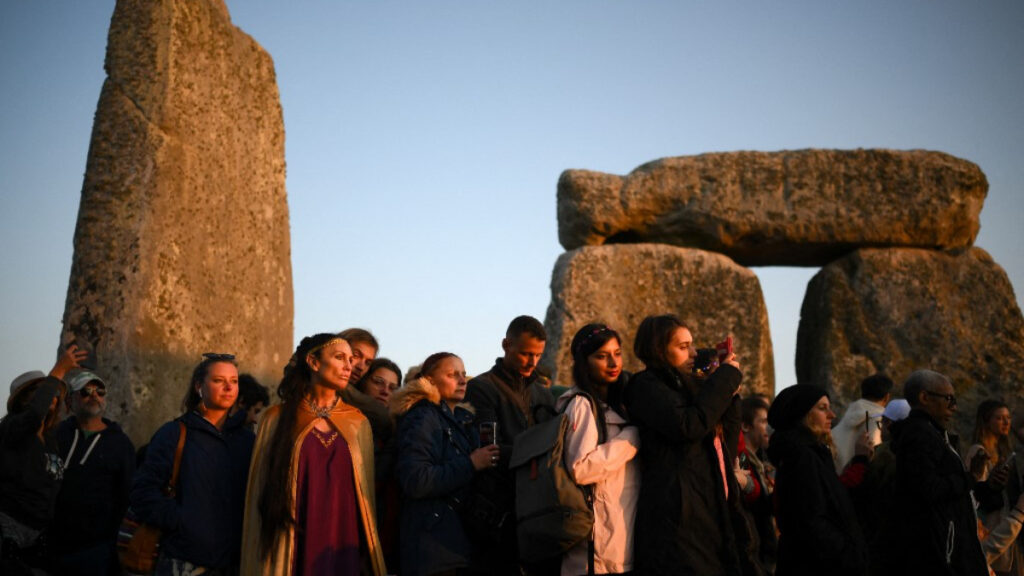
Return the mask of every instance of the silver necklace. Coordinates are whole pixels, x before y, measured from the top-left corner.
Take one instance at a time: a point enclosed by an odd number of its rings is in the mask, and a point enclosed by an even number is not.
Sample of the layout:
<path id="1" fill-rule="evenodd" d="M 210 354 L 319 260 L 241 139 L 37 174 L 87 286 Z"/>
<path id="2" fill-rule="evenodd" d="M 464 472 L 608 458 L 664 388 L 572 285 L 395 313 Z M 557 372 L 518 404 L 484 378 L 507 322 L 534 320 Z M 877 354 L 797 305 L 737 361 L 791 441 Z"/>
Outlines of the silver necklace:
<path id="1" fill-rule="evenodd" d="M 336 396 L 333 403 L 327 407 L 321 407 L 315 404 L 311 396 L 307 398 L 307 402 L 312 412 L 319 418 L 328 419 L 331 412 L 337 404 L 340 399 Z"/>

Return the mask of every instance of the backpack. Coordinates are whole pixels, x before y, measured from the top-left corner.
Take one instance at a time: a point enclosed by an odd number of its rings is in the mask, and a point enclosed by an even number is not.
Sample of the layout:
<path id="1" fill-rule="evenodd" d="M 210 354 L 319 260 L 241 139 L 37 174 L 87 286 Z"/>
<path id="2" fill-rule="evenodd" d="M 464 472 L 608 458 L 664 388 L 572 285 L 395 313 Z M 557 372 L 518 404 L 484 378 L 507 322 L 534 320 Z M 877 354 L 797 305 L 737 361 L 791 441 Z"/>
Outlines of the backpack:
<path id="1" fill-rule="evenodd" d="M 532 563 L 559 556 L 584 539 L 592 539 L 594 519 L 592 486 L 581 486 L 575 483 L 564 462 L 564 445 L 566 434 L 571 424 L 570 418 L 563 411 L 559 416 L 528 428 L 515 438 L 509 466 L 515 479 L 516 497 L 515 506 L 519 555 L 522 561 Z M 590 403 L 596 419 L 597 405 L 590 395 L 580 392 Z M 599 443 L 605 443 L 605 430 L 599 428 Z"/>

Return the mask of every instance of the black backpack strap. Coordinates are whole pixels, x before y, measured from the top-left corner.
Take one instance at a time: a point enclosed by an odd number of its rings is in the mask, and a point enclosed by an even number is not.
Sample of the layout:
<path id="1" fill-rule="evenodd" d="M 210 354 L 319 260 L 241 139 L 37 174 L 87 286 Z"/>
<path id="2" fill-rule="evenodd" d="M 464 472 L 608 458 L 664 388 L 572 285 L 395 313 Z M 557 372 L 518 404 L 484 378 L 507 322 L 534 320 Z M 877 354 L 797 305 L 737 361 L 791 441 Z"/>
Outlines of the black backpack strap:
<path id="1" fill-rule="evenodd" d="M 581 391 L 577 391 L 576 395 L 584 397 L 589 401 L 595 421 L 598 425 L 598 436 L 599 434 L 598 444 L 604 444 L 607 440 L 607 435 L 606 426 L 601 426 L 601 420 L 598 416 L 598 407 L 597 400 L 588 393 Z M 568 402 L 565 407 L 567 410 L 568 406 Z"/>

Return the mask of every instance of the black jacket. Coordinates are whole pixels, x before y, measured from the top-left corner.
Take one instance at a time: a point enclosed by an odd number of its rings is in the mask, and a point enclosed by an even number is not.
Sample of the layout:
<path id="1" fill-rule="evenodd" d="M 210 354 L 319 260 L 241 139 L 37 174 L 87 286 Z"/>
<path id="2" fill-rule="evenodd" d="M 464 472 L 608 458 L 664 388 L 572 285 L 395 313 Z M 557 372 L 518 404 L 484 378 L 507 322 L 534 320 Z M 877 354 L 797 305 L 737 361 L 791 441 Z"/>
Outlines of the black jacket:
<path id="1" fill-rule="evenodd" d="M 740 423 L 738 398 L 733 395 L 742 377 L 741 371 L 724 364 L 702 383 L 685 381 L 672 369 L 648 369 L 633 376 L 626 388 L 624 400 L 632 422 L 640 428 L 642 478 L 636 522 L 635 556 L 637 574 L 719 575 L 749 573 L 752 553 L 739 498 L 739 490 L 732 472 L 733 457 L 736 453 Z M 714 444 L 718 422 L 723 424 L 725 466 L 730 498 L 725 498 L 722 474 Z"/>
<path id="2" fill-rule="evenodd" d="M 830 574 L 856 576 L 864 575 L 867 567 L 866 548 L 850 495 L 836 474 L 831 452 L 809 431 L 801 426 L 794 429 L 773 432 L 767 453 L 777 468 L 775 494 L 777 505 L 777 524 L 780 532 L 776 576 Z"/>
<path id="3" fill-rule="evenodd" d="M 894 574 L 918 573 L 939 575 L 984 576 L 988 571 L 977 533 L 977 522 L 970 493 L 971 479 L 959 455 L 947 440 L 946 432 L 927 413 L 914 408 L 906 420 L 892 424 L 893 448 L 896 458 L 896 492 L 894 516 L 902 540 L 892 566 Z"/>
<path id="4" fill-rule="evenodd" d="M 57 378 L 49 377 L 37 388 L 26 410 L 16 414 L 9 414 L 0 421 L 0 511 L 28 527 L 38 530 L 45 528 L 53 517 L 56 498 L 63 475 L 63 463 L 59 456 L 55 439 L 51 435 L 41 442 L 37 434 L 62 383 Z"/>
<path id="5" fill-rule="evenodd" d="M 480 422 L 497 422 L 497 439 L 500 450 L 498 466 L 481 472 L 475 477 L 473 490 L 477 494 L 468 507 L 478 507 L 476 499 L 486 500 L 492 517 L 505 513 L 512 521 L 506 521 L 497 534 L 479 530 L 473 531 L 468 535 L 475 541 L 478 548 L 479 567 L 493 574 L 507 574 L 518 573 L 518 551 L 515 524 L 515 486 L 509 463 L 515 437 L 535 423 L 546 421 L 555 415 L 554 399 L 550 391 L 539 384 L 536 371 L 527 380 L 518 374 L 511 374 L 503 367 L 503 358 L 498 358 L 493 368 L 468 382 L 465 401 L 474 407 L 473 429 L 478 431 Z"/>
<path id="6" fill-rule="evenodd" d="M 62 422 L 57 429 L 57 439 L 61 456 L 65 464 L 64 480 L 58 496 L 54 521 L 48 535 L 48 543 L 59 553 L 85 549 L 107 540 L 111 546 L 115 544 L 120 523 L 128 504 L 128 497 L 135 468 L 135 450 L 130 440 L 117 423 L 106 419 L 103 420 L 107 427 L 86 439 L 73 415 Z"/>

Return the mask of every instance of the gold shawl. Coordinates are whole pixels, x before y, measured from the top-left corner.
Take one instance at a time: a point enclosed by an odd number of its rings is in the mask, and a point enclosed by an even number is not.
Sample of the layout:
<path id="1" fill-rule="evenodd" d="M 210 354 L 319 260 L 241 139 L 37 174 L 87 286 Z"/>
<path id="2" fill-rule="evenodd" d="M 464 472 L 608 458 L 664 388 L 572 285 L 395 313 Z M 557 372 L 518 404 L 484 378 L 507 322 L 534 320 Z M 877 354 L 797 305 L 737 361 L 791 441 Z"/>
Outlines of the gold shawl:
<path id="1" fill-rule="evenodd" d="M 273 563 L 260 557 L 259 546 L 261 517 L 258 508 L 259 495 L 265 483 L 267 450 L 280 417 L 280 405 L 268 409 L 260 421 L 249 474 L 244 516 L 240 575 L 245 576 L 271 575 L 276 576 L 291 576 L 294 557 L 294 529 L 290 528 L 280 533 L 275 544 L 276 550 Z M 361 522 L 374 576 L 384 576 L 386 572 L 376 526 L 374 480 L 373 439 L 368 421 L 358 410 L 339 401 L 330 414 L 330 422 L 338 431 L 348 444 L 353 464 L 355 485 Z M 293 445 L 291 461 L 291 480 L 293 508 L 296 497 L 298 474 L 298 459 L 303 441 L 314 425 L 317 417 L 303 404 L 299 409 L 296 425 L 297 435 Z"/>

